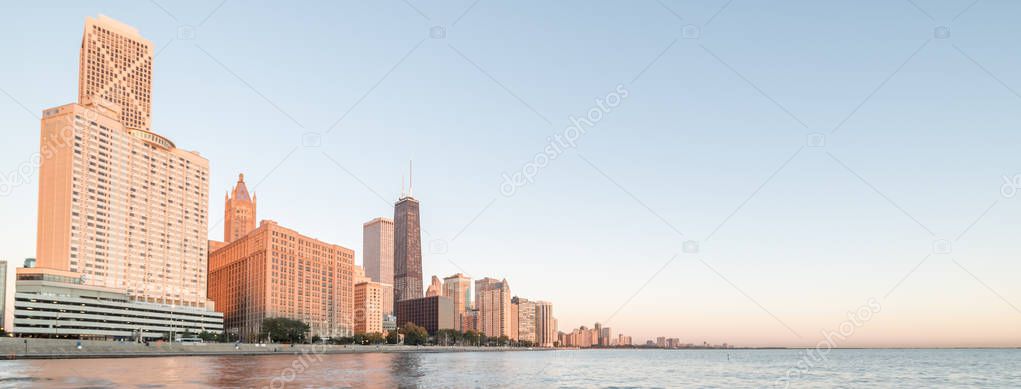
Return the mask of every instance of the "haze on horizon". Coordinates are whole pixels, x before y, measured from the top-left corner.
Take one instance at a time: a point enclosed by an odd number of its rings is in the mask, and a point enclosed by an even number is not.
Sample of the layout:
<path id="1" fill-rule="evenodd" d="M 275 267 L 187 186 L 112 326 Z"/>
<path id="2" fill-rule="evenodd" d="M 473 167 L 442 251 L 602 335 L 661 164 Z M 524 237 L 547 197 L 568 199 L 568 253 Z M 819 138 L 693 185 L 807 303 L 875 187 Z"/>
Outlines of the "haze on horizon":
<path id="1" fill-rule="evenodd" d="M 633 337 L 638 344 L 661 335 L 693 344 L 726 342 L 740 346 L 813 346 L 851 320 L 855 329 L 838 347 L 1021 347 L 1020 224 L 1021 145 L 1021 56 L 1014 50 L 1021 28 L 1013 19 L 1021 4 L 964 0 L 760 3 L 723 0 L 696 3 L 669 0 L 616 4 L 608 2 L 429 2 L 259 4 L 224 1 L 8 3 L 2 7 L 10 17 L 1 27 L 0 113 L 6 120 L 0 171 L 10 188 L 0 199 L 0 257 L 15 263 L 34 255 L 38 178 L 30 163 L 39 146 L 39 117 L 42 110 L 74 101 L 83 18 L 103 14 L 133 26 L 155 44 L 153 130 L 211 160 L 210 238 L 221 238 L 222 196 L 243 172 L 259 200 L 259 216 L 360 253 L 362 222 L 390 215 L 410 159 L 414 161 L 414 194 L 422 203 L 423 275 L 507 278 L 514 295 L 553 302 L 561 331 L 599 322 Z M 864 306 L 874 311 L 867 320 L 847 317 Z"/>

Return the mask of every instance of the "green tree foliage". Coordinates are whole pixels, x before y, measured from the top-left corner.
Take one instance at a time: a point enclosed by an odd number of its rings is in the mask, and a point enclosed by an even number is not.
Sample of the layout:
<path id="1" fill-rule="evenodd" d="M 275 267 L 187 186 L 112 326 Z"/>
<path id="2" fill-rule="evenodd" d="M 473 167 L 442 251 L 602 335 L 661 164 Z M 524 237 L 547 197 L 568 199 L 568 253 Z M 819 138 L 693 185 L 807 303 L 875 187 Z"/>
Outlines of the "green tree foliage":
<path id="1" fill-rule="evenodd" d="M 387 335 L 386 336 L 386 343 L 389 344 L 393 344 L 395 345 L 399 343 L 399 335 L 398 331 L 389 331 Z"/>
<path id="2" fill-rule="evenodd" d="M 263 339 L 268 339 L 274 342 L 285 343 L 301 343 L 306 339 L 306 335 L 310 329 L 309 325 L 299 320 L 284 318 L 265 318 L 262 323 L 262 330 L 259 337 Z"/>
<path id="3" fill-rule="evenodd" d="M 423 345 L 427 344 L 429 336 L 426 329 L 413 323 L 409 322 L 400 327 L 400 331 L 404 336 L 404 345 Z"/>

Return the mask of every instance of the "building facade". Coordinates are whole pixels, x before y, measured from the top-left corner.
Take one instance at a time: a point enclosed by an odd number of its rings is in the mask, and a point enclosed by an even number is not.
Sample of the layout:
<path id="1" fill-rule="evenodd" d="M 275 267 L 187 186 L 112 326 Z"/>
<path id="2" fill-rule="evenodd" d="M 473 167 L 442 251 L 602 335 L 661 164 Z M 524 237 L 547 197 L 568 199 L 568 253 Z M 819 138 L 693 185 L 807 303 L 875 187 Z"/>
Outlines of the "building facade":
<path id="1" fill-rule="evenodd" d="M 392 285 L 394 281 L 394 223 L 392 219 L 380 217 L 363 224 L 363 244 L 362 255 L 366 276 L 370 277 L 373 281 Z"/>
<path id="2" fill-rule="evenodd" d="M 223 314 L 206 309 L 164 304 L 145 303 L 133 300 L 121 290 L 97 286 L 86 285 L 79 273 L 40 268 L 18 268 L 13 305 L 13 327 L 9 330 L 19 337 L 39 337 L 114 340 L 151 340 L 156 339 L 173 340 L 188 334 L 198 334 L 204 332 L 220 334 L 223 328 Z"/>
<path id="3" fill-rule="evenodd" d="M 127 129 L 150 131 L 152 97 L 153 46 L 150 41 L 142 37 L 136 29 L 106 16 L 101 15 L 97 18 L 86 17 L 80 52 L 79 73 L 79 102 L 90 100 L 106 100 L 120 107 L 119 116 L 115 119 Z"/>
<path id="4" fill-rule="evenodd" d="M 367 277 L 354 285 L 354 333 L 358 334 L 373 333 L 383 333 L 383 311 L 382 307 L 383 299 L 383 291 L 382 284 L 373 281 Z"/>
<path id="5" fill-rule="evenodd" d="M 394 294 L 395 302 L 423 297 L 423 289 L 420 220 L 420 211 L 419 202 L 408 194 L 401 197 L 394 207 Z"/>
<path id="6" fill-rule="evenodd" d="M 456 274 L 443 279 L 443 295 L 452 299 L 455 307 L 456 329 L 463 332 L 474 328 L 465 326 L 466 319 L 464 317 L 467 311 L 471 310 L 471 279 L 460 272 Z"/>
<path id="7" fill-rule="evenodd" d="M 230 193 L 225 196 L 224 219 L 224 243 L 228 243 L 241 238 L 256 228 L 256 211 L 257 199 L 254 194 L 250 195 L 244 180 L 244 175 L 240 173 L 238 181 Z"/>
<path id="8" fill-rule="evenodd" d="M 37 242 L 37 267 L 83 274 L 85 285 L 119 289 L 136 301 L 202 308 L 210 304 L 206 297 L 209 162 L 197 153 L 180 149 L 171 141 L 149 129 L 152 57 L 151 44 L 131 28 L 107 17 L 87 18 L 81 48 L 79 102 L 44 110 L 41 121 Z"/>
<path id="9" fill-rule="evenodd" d="M 442 296 L 430 296 L 407 300 L 403 300 L 396 303 L 397 318 L 397 322 L 400 327 L 408 323 L 413 323 L 423 327 L 431 334 L 435 334 L 437 330 L 444 329 L 454 329 L 455 325 L 453 301 L 449 298 Z"/>
<path id="10" fill-rule="evenodd" d="M 537 339 L 537 319 L 538 307 L 537 303 L 524 298 L 514 297 L 511 302 L 518 306 L 517 325 L 517 339 L 520 341 L 526 341 L 538 345 Z"/>
<path id="11" fill-rule="evenodd" d="M 209 254 L 209 295 L 217 303 L 217 309 L 224 313 L 225 331 L 241 335 L 244 340 L 254 340 L 259 336 L 263 318 L 283 317 L 300 320 L 310 325 L 310 335 L 326 338 L 351 336 L 354 329 L 354 252 L 348 248 L 323 242 L 283 227 L 272 221 L 264 220 L 257 229 Z"/>
<path id="12" fill-rule="evenodd" d="M 558 341 L 558 333 L 557 322 L 554 316 L 553 307 L 552 303 L 539 300 L 536 304 L 536 342 L 539 347 L 554 347 L 554 343 Z"/>
<path id="13" fill-rule="evenodd" d="M 475 282 L 476 304 L 478 311 L 478 331 L 490 337 L 499 337 L 504 336 L 511 337 L 512 333 L 511 316 L 511 294 L 508 282 L 486 277 Z"/>

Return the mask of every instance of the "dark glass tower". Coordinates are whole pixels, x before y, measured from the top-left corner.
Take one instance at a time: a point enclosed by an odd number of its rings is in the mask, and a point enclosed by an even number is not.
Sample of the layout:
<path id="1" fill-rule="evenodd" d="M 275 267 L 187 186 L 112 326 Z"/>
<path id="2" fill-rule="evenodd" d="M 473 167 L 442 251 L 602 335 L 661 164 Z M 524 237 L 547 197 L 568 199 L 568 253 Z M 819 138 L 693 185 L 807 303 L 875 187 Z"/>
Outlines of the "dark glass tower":
<path id="1" fill-rule="evenodd" d="M 411 196 L 402 196 L 395 205 L 394 212 L 394 298 L 395 302 L 423 297 L 423 288 L 420 219 L 419 202 Z"/>

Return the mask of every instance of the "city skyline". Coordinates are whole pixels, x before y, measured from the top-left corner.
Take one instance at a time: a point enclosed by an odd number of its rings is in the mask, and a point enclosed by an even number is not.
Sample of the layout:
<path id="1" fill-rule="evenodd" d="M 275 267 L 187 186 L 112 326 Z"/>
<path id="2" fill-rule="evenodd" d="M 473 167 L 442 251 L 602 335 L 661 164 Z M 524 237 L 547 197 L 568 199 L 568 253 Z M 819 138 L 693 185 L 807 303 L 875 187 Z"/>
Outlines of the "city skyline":
<path id="1" fill-rule="evenodd" d="M 1017 201 L 1001 190 L 1020 164 L 1008 151 L 1018 138 L 1009 128 L 1018 118 L 1003 112 L 1017 100 L 1004 85 L 1021 85 L 1014 59 L 996 55 L 963 32 L 950 42 L 923 17 L 915 25 L 856 30 L 845 39 L 896 36 L 881 47 L 848 46 L 850 54 L 822 61 L 832 51 L 809 39 L 794 40 L 796 48 L 829 65 L 864 69 L 836 81 L 808 67 L 777 70 L 794 51 L 771 55 L 737 44 L 733 36 L 713 34 L 706 22 L 713 9 L 670 4 L 700 26 L 698 39 L 656 4 L 621 14 L 628 22 L 653 12 L 655 34 L 626 30 L 618 40 L 645 43 L 620 58 L 591 66 L 614 75 L 584 82 L 574 77 L 551 81 L 562 73 L 500 58 L 525 53 L 537 32 L 528 30 L 501 52 L 459 33 L 509 11 L 483 6 L 454 23 L 459 11 L 429 9 L 436 21 L 423 21 L 403 4 L 386 5 L 385 15 L 358 8 L 394 29 L 374 46 L 338 41 L 337 45 L 367 55 L 358 61 L 283 45 L 285 39 L 261 39 L 270 55 L 240 40 L 239 25 L 248 19 L 272 20 L 271 16 L 228 3 L 206 21 L 213 5 L 193 4 L 160 9 L 148 4 L 119 3 L 98 8 L 81 6 L 46 13 L 48 32 L 16 20 L 7 28 L 34 31 L 4 44 L 4 50 L 38 58 L 31 67 L 5 63 L 3 71 L 20 79 L 0 79 L 0 108 L 14 130 L 0 165 L 4 174 L 17 171 L 39 147 L 38 122 L 43 110 L 74 100 L 72 64 L 83 17 L 103 13 L 134 26 L 156 44 L 153 101 L 153 130 L 210 160 L 209 193 L 225 193 L 239 172 L 247 172 L 252 191 L 263 194 L 260 212 L 312 236 L 361 252 L 362 222 L 389 215 L 406 160 L 415 159 L 418 198 L 429 207 L 422 226 L 422 274 L 493 276 L 513 281 L 516 295 L 556 302 L 561 331 L 597 321 L 634 336 L 636 345 L 663 335 L 689 343 L 729 343 L 741 345 L 815 345 L 821 331 L 836 329 L 853 312 L 878 297 L 882 310 L 842 346 L 1017 346 L 1021 340 L 1017 290 L 1013 286 Z M 505 172 L 511 177 L 555 136 L 612 92 L 624 102 L 589 127 L 584 139 L 522 184 L 502 193 Z M 0 199 L 0 210 L 12 220 L 1 231 L 10 263 L 33 256 L 36 172 Z M 335 35 L 313 22 L 304 30 L 285 21 L 286 38 L 349 35 L 352 41 L 367 40 L 356 20 Z M 310 63 L 307 77 L 279 71 L 289 64 L 287 59 L 306 54 L 342 68 L 337 74 Z M 208 238 L 221 239 L 223 208 L 214 200 L 209 206 Z M 446 81 L 468 89 L 470 98 L 445 89 L 433 105 L 420 103 Z M 952 19 L 959 7 L 937 1 L 927 4 L 940 19 Z M 714 23 L 748 22 L 747 7 L 722 14 Z M 796 28 L 780 23 L 761 27 L 777 36 L 798 37 Z M 946 88 L 982 102 L 959 110 Z M 675 66 L 710 76 L 678 84 Z M 687 107 L 664 103 L 671 87 L 691 93 L 678 97 Z M 566 30 L 552 28 L 552 47 L 567 47 Z M 550 4 L 544 11 L 562 17 L 581 10 Z M 229 139 L 249 139 L 242 153 L 223 144 Z M 941 71 L 967 80 L 931 84 Z M 911 6 L 885 6 L 899 15 L 914 15 Z M 833 94 L 796 78 L 795 73 L 824 84 Z M 31 16 L 44 11 L 21 4 L 17 10 Z M 755 122 L 756 129 L 731 117 L 737 112 Z M 985 152 L 956 155 L 962 144 Z M 506 32 L 509 26 L 497 23 L 483 32 Z M 415 74 L 430 74 L 442 82 L 415 80 Z M 805 97 L 824 98 L 833 106 L 821 107 Z M 874 60 L 838 63 L 867 53 Z M 978 29 L 984 40 L 1008 39 Z M 969 54 L 1002 82 L 973 65 Z M 973 12 L 995 17 L 995 12 L 978 6 Z M 461 142 L 472 145 L 459 153 L 450 152 Z M 530 82 L 528 74 L 538 74 L 543 87 Z M 339 95 L 327 105 L 325 88 Z M 528 13 L 544 27 L 553 22 Z"/>

